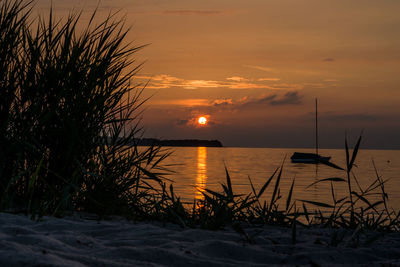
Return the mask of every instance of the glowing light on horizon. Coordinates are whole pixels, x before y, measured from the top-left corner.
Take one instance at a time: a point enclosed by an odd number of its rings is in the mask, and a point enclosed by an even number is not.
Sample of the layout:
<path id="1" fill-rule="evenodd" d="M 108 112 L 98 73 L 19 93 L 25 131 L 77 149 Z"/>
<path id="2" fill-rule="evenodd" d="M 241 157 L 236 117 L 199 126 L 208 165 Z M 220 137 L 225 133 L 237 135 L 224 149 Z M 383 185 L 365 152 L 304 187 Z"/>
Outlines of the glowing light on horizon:
<path id="1" fill-rule="evenodd" d="M 198 118 L 198 123 L 201 125 L 206 125 L 208 120 L 207 119 L 206 117 L 202 116 Z"/>

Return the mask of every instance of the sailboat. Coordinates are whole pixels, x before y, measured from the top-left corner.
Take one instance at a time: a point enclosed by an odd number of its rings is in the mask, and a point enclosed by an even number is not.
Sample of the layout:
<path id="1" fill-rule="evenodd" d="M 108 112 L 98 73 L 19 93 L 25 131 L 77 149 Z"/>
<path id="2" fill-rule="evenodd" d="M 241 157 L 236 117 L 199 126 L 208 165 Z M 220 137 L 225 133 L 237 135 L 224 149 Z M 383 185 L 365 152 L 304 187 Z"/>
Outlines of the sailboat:
<path id="1" fill-rule="evenodd" d="M 315 125 L 316 135 L 315 133 L 316 141 L 316 153 L 312 153 L 294 152 L 294 153 L 291 157 L 291 161 L 294 163 L 302 163 L 317 164 L 322 161 L 329 161 L 331 157 L 326 156 L 322 156 L 318 154 L 318 106 L 317 99 L 315 99 Z"/>

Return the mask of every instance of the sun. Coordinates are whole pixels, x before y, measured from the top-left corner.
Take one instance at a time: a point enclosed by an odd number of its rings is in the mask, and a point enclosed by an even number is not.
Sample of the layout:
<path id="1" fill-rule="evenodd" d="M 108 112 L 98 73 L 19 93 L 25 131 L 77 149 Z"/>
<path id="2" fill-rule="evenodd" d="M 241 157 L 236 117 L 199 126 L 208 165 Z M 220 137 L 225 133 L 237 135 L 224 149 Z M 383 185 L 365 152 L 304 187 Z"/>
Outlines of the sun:
<path id="1" fill-rule="evenodd" d="M 202 116 L 198 118 L 198 123 L 201 125 L 206 125 L 207 123 L 207 118 L 203 116 Z"/>

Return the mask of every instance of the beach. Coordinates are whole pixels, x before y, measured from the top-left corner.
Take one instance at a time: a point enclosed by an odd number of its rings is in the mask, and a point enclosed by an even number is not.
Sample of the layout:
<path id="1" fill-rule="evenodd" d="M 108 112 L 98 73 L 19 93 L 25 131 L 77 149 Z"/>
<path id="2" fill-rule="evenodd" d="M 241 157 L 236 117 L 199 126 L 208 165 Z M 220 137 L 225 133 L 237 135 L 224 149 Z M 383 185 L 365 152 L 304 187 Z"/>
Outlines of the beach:
<path id="1" fill-rule="evenodd" d="M 229 226 L 217 231 L 185 228 L 172 224 L 164 224 L 157 222 L 142 222 L 134 223 L 118 217 L 108 220 L 99 221 L 89 216 L 77 215 L 60 218 L 44 217 L 40 222 L 32 221 L 28 216 L 4 213 L 0 213 L 0 266 L 7 266 L 189 266 L 251 266 L 282 265 L 327 266 L 331 265 L 388 266 L 400 266 L 400 233 L 382 233 L 359 230 L 329 229 L 317 227 L 306 228 L 297 226 L 295 244 L 293 240 L 292 229 L 275 226 L 262 226 L 240 225 L 249 238 Z"/>

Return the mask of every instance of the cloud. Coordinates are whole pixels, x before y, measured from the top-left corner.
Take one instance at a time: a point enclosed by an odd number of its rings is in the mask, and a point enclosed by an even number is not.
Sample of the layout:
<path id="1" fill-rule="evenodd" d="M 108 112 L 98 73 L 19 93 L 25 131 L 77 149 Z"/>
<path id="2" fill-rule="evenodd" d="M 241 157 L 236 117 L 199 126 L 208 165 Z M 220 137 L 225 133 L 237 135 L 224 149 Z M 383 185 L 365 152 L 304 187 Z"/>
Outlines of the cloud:
<path id="1" fill-rule="evenodd" d="M 273 106 L 284 105 L 296 105 L 301 103 L 301 100 L 302 96 L 296 91 L 291 91 L 293 92 L 288 92 L 282 95 L 274 94 L 273 94 L 262 96 L 257 99 L 252 99 L 248 100 L 243 103 L 242 102 L 242 106 L 248 106 L 269 105 Z"/>
<path id="2" fill-rule="evenodd" d="M 325 62 L 333 62 L 336 60 L 333 58 L 326 58 L 322 60 Z"/>
<path id="3" fill-rule="evenodd" d="M 195 15 L 206 16 L 222 14 L 224 12 L 220 10 L 166 10 L 162 12 L 162 14 L 169 15 Z"/>
<path id="4" fill-rule="evenodd" d="M 302 98 L 297 91 L 293 91 L 295 92 L 288 92 L 284 94 L 281 98 L 277 99 L 272 99 L 270 103 L 272 105 L 296 105 L 301 103 L 301 98 Z"/>
<path id="5" fill-rule="evenodd" d="M 242 77 L 236 76 L 231 77 L 227 78 L 227 80 L 232 81 L 239 82 L 248 81 L 248 79 Z"/>
<path id="6" fill-rule="evenodd" d="M 221 85 L 218 81 L 208 80 L 186 80 L 183 86 L 185 89 L 189 89 L 206 88 L 214 88 L 221 87 Z"/>
<path id="7" fill-rule="evenodd" d="M 213 88 L 220 87 L 220 85 L 217 81 L 209 80 L 187 80 L 169 75 L 163 74 L 159 75 L 157 75 L 152 78 L 152 83 L 151 81 L 148 87 L 148 88 L 152 88 L 159 89 L 163 88 L 180 87 L 187 89 L 209 88 Z"/>
<path id="8" fill-rule="evenodd" d="M 276 89 L 272 87 L 272 86 L 264 84 L 260 84 L 248 82 L 233 82 L 229 84 L 228 83 L 226 87 L 232 89 L 269 89 L 271 90 Z"/>
<path id="9" fill-rule="evenodd" d="M 215 106 L 228 106 L 233 105 L 233 100 L 231 99 L 217 99 L 213 101 L 212 105 Z"/>
<path id="10" fill-rule="evenodd" d="M 173 100 L 162 100 L 154 101 L 150 100 L 150 103 L 154 105 L 165 105 L 184 106 L 191 106 L 189 107 L 196 106 L 209 106 L 210 104 L 210 100 L 208 99 L 175 99 Z"/>
<path id="11" fill-rule="evenodd" d="M 181 79 L 176 77 L 170 76 L 172 75 L 160 74 L 162 75 L 157 75 L 153 77 L 152 76 L 152 80 L 158 81 L 173 82 L 177 82 L 183 80 Z"/>
<path id="12" fill-rule="evenodd" d="M 231 99 L 227 99 L 226 101 L 222 100 L 215 100 L 213 104 L 214 107 L 220 107 L 236 109 L 256 108 L 262 106 L 268 106 L 291 105 L 297 105 L 301 103 L 302 96 L 296 91 L 290 91 L 292 92 L 287 92 L 283 94 L 277 94 L 279 93 L 263 95 L 257 98 L 251 98 L 245 97 L 235 101 Z"/>
<path id="13" fill-rule="evenodd" d="M 251 108 L 255 108 L 269 106 L 294 105 L 300 104 L 303 96 L 297 91 L 284 92 L 279 92 L 277 93 L 263 94 L 258 97 L 251 97 L 246 96 L 241 98 L 235 99 L 230 98 L 212 99 L 199 98 L 164 100 L 149 101 L 151 104 L 157 106 L 168 106 L 172 108 L 172 106 L 181 110 L 185 114 L 189 113 L 195 110 L 211 113 L 226 110 L 236 111 Z M 165 107 L 161 107 L 159 108 L 165 109 Z"/>
<path id="14" fill-rule="evenodd" d="M 322 81 L 327 82 L 338 82 L 341 80 L 333 79 L 325 79 Z"/>
<path id="15" fill-rule="evenodd" d="M 273 94 L 271 95 L 263 96 L 255 100 L 251 101 L 248 102 L 251 104 L 262 104 L 260 105 L 267 104 L 271 104 L 271 100 L 272 102 L 275 98 L 276 100 L 277 94 Z"/>
<path id="16" fill-rule="evenodd" d="M 261 78 L 257 79 L 257 81 L 262 81 L 260 82 L 265 81 L 280 81 L 280 78 Z"/>
<path id="17" fill-rule="evenodd" d="M 221 87 L 221 85 L 218 81 L 208 80 L 187 80 L 169 75 L 165 74 L 160 74 L 162 75 L 157 75 L 151 78 L 151 80 L 147 88 L 154 89 L 162 89 L 174 87 L 179 87 L 187 89 L 210 88 L 214 88 Z M 147 76 L 143 76 L 146 77 L 147 79 Z"/>
<path id="18" fill-rule="evenodd" d="M 238 76 L 229 77 L 222 81 L 212 80 L 193 80 L 180 78 L 165 74 L 162 74 L 151 77 L 145 75 L 143 76 L 136 76 L 137 79 L 144 79 L 148 80 L 151 78 L 147 88 L 154 89 L 163 89 L 176 87 L 179 88 L 190 89 L 213 88 L 243 89 L 257 89 L 280 90 L 300 90 L 304 88 L 304 84 L 284 83 L 276 83 L 272 84 L 268 82 L 281 80 L 277 78 L 264 78 L 253 80 Z"/>

